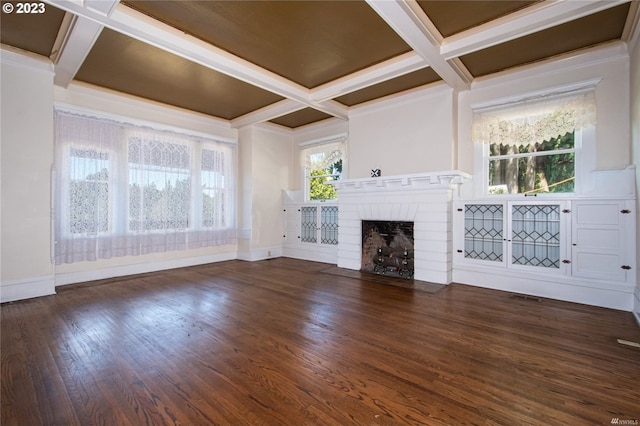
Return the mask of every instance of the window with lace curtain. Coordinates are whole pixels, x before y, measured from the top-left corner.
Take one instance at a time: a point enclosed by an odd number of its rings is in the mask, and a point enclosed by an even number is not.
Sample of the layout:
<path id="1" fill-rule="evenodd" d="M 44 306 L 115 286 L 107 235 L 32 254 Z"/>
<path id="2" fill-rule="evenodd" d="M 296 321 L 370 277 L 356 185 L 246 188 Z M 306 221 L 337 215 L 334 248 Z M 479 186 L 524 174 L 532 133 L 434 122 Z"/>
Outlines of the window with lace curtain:
<path id="1" fill-rule="evenodd" d="M 587 91 L 545 96 L 497 107 L 487 108 L 474 112 L 473 133 L 474 142 L 482 143 L 485 163 L 487 194 L 514 194 L 569 193 L 575 192 L 576 182 L 580 175 L 576 173 L 580 155 L 582 129 L 595 125 L 595 95 L 592 89 Z"/>
<path id="2" fill-rule="evenodd" d="M 320 201 L 329 200 L 337 198 L 337 193 L 334 187 L 327 183 L 338 180 L 342 177 L 345 152 L 345 143 L 343 138 L 337 142 L 333 142 L 317 144 L 307 147 L 302 150 L 302 161 L 305 173 L 305 189 L 306 199 L 310 201 Z"/>
<path id="3" fill-rule="evenodd" d="M 235 144 L 210 139 L 61 111 L 56 111 L 55 218 L 55 262 L 59 264 L 98 259 L 195 248 L 235 243 L 236 238 L 234 201 L 235 187 Z"/>

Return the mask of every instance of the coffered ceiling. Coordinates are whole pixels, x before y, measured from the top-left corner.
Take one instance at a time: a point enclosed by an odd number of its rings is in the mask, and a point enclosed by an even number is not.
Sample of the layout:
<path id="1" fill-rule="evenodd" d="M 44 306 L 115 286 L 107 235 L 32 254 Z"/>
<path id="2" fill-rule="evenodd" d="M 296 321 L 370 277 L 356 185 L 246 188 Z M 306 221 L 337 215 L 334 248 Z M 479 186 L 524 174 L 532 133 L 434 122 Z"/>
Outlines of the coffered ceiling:
<path id="1" fill-rule="evenodd" d="M 267 121 L 293 129 L 333 117 L 348 118 L 349 108 L 430 84 L 443 83 L 464 91 L 477 78 L 565 55 L 579 53 L 609 43 L 629 42 L 638 30 L 639 2 L 616 0 L 571 1 L 488 1 L 362 0 L 340 1 L 324 0 L 268 1 L 225 0 L 187 1 L 86 0 L 82 1 L 47 0 L 43 14 L 1 13 L 1 43 L 51 58 L 55 66 L 55 83 L 65 88 L 75 80 L 195 111 L 228 120 L 234 128 Z"/>

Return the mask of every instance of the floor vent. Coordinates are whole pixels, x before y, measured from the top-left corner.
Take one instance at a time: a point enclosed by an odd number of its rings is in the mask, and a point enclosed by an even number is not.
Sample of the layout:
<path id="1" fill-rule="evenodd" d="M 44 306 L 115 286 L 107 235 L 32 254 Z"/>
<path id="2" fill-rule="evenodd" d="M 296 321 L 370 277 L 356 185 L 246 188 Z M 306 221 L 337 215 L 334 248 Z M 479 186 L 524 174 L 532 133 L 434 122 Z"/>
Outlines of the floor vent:
<path id="1" fill-rule="evenodd" d="M 530 300 L 540 302 L 542 302 L 542 299 L 538 297 L 534 296 L 527 295 L 521 294 L 513 294 L 512 293 L 511 298 L 515 298 L 525 300 Z"/>
<path id="2" fill-rule="evenodd" d="M 640 348 L 640 343 L 629 341 L 621 339 L 617 339 L 617 342 L 620 344 L 633 347 Z"/>

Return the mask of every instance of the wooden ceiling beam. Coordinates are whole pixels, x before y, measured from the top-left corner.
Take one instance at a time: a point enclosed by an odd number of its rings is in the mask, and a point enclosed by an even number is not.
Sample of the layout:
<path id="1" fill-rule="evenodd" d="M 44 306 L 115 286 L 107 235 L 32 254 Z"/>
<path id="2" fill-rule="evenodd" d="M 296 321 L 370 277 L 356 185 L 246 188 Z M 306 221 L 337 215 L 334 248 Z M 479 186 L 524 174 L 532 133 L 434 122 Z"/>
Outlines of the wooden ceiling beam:
<path id="1" fill-rule="evenodd" d="M 455 89 L 461 90 L 469 88 L 471 82 L 468 78 L 468 73 L 460 71 L 459 66 L 452 66 L 440 53 L 443 37 L 420 7 L 415 0 L 399 0 L 395 1 L 379 0 L 365 0 L 387 23 L 412 49 L 422 57 L 445 82 Z"/>
<path id="2" fill-rule="evenodd" d="M 629 48 L 629 52 L 634 51 L 635 45 L 640 37 L 640 2 L 635 1 L 631 3 L 628 18 L 624 28 L 622 36 L 622 40 L 626 42 Z"/>
<path id="3" fill-rule="evenodd" d="M 399 56 L 336 80 L 318 87 L 311 90 L 311 99 L 321 102 L 335 98 L 400 76 L 425 68 L 429 66 L 421 56 L 415 52 L 411 51 Z"/>
<path id="4" fill-rule="evenodd" d="M 234 119 L 230 123 L 232 128 L 240 128 L 268 121 L 306 108 L 306 105 L 303 104 L 290 99 L 286 99 L 281 101 L 249 113 Z"/>
<path id="5" fill-rule="evenodd" d="M 317 102 L 311 99 L 309 90 L 282 77 L 247 61 L 134 10 L 122 4 L 118 4 L 114 9 L 97 9 L 92 5 L 98 1 L 81 4 L 75 1 L 55 0 L 44 0 L 54 6 L 101 25 L 214 70 L 302 104 L 340 118 L 347 119 L 348 109 L 336 103 Z"/>
<path id="6" fill-rule="evenodd" d="M 484 24 L 446 38 L 442 42 L 440 53 L 445 60 L 449 60 L 524 36 L 620 5 L 631 0 L 569 1 L 551 1 L 547 0 Z"/>
<path id="7" fill-rule="evenodd" d="M 54 51 L 51 58 L 55 65 L 55 70 L 54 83 L 59 86 L 66 88 L 73 80 L 103 29 L 103 25 L 95 21 L 74 15 L 67 12 L 54 46 Z"/>
<path id="8" fill-rule="evenodd" d="M 55 65 L 55 71 L 54 84 L 66 88 L 72 81 L 98 38 L 104 27 L 100 22 L 77 15 L 67 11 L 55 42 L 51 58 Z M 85 7 L 105 16 L 111 14 L 121 0 L 86 0 Z"/>

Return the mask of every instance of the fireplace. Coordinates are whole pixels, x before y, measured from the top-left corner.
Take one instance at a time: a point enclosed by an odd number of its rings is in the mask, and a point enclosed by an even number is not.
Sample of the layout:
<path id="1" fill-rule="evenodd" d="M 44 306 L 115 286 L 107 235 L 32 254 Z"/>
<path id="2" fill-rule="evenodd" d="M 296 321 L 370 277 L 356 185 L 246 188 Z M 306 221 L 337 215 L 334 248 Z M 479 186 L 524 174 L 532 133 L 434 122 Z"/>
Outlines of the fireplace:
<path id="1" fill-rule="evenodd" d="M 407 221 L 382 221 L 362 220 L 362 254 L 361 267 L 362 271 L 388 275 L 405 278 L 412 278 L 414 273 L 414 223 Z"/>
<path id="2" fill-rule="evenodd" d="M 397 265 L 396 261 L 402 262 L 405 256 L 403 251 L 400 259 L 387 248 L 391 246 L 397 228 L 392 225 L 390 229 L 381 228 L 380 223 L 412 223 L 412 231 L 404 230 L 403 243 L 397 243 L 407 249 L 407 265 L 413 264 L 411 275 L 416 280 L 447 284 L 452 281 L 452 201 L 457 187 L 465 180 L 471 178 L 468 174 L 458 171 L 450 171 L 420 174 L 357 179 L 342 179 L 331 183 L 338 190 L 339 220 L 338 247 L 338 267 L 355 270 L 373 270 L 370 262 L 377 263 L 369 257 L 371 249 L 386 257 L 378 261 L 380 267 L 385 267 L 384 272 L 390 274 Z M 373 237 L 377 242 L 372 242 L 370 247 L 365 247 L 372 228 L 366 228 L 362 221 L 378 223 L 378 233 L 387 234 Z M 411 247 L 404 239 L 412 240 Z M 403 270 L 403 277 L 407 276 Z"/>

